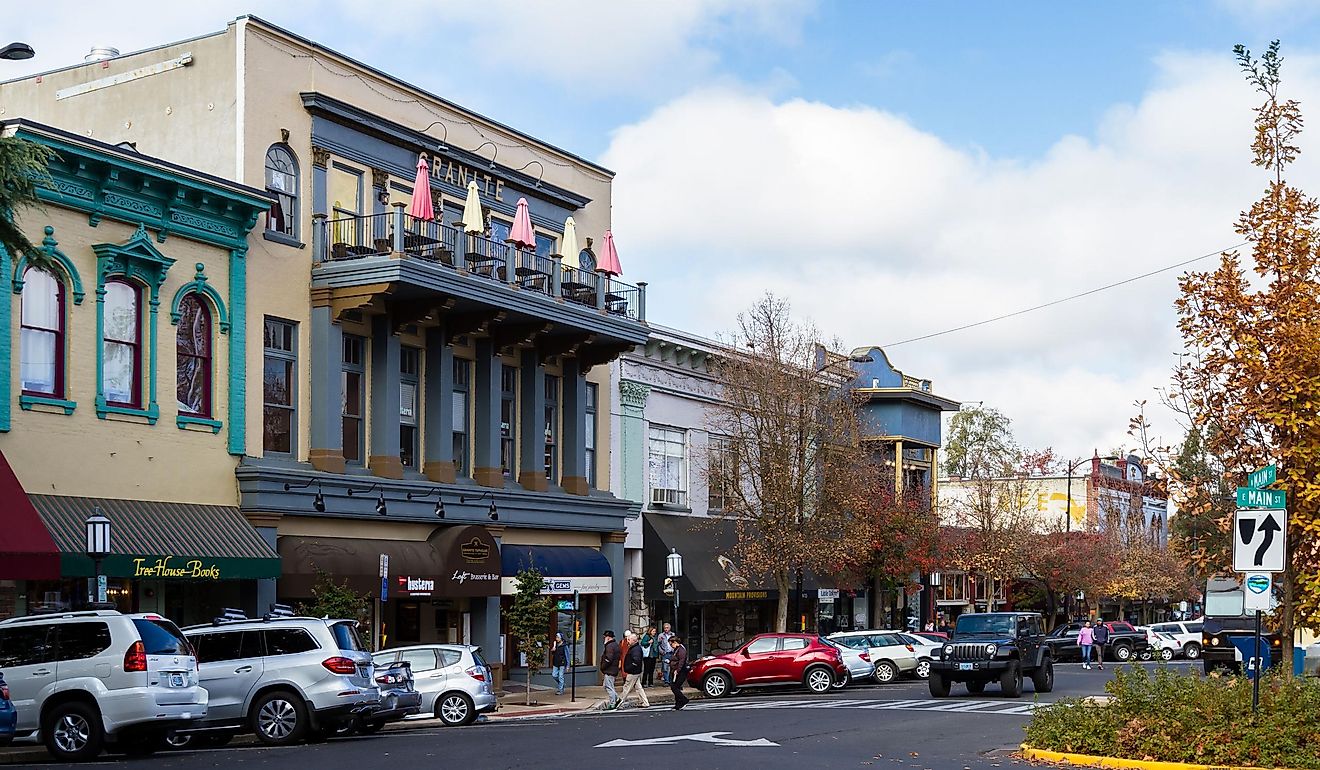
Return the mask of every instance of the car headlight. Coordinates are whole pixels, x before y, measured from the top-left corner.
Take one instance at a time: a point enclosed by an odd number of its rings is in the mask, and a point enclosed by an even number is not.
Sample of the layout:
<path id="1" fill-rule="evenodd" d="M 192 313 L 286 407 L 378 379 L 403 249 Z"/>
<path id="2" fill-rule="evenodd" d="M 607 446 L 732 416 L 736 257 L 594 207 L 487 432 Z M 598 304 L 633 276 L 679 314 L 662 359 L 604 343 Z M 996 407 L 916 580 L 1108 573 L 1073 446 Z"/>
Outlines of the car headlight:
<path id="1" fill-rule="evenodd" d="M 1210 640 L 1210 646 L 1218 646 L 1220 642 L 1219 637 L 1212 637 Z"/>
<path id="2" fill-rule="evenodd" d="M 998 649 L 996 644 L 991 643 L 986 645 L 985 651 L 986 655 L 990 657 L 994 657 Z"/>
<path id="3" fill-rule="evenodd" d="M 943 649 L 943 656 L 948 657 L 952 655 L 954 649 L 952 645 L 946 645 Z"/>

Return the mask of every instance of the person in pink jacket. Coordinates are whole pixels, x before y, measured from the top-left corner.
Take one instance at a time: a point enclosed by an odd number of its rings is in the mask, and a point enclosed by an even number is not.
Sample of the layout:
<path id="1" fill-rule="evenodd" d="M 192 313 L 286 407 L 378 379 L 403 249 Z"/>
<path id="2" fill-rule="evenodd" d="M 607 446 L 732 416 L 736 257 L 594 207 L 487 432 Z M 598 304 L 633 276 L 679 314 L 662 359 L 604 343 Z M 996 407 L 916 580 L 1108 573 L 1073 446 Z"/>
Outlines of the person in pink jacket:
<path id="1" fill-rule="evenodd" d="M 1091 659 L 1094 641 L 1094 631 L 1091 625 L 1090 621 L 1086 621 L 1083 625 L 1079 632 L 1078 638 L 1084 669 L 1091 669 Z"/>

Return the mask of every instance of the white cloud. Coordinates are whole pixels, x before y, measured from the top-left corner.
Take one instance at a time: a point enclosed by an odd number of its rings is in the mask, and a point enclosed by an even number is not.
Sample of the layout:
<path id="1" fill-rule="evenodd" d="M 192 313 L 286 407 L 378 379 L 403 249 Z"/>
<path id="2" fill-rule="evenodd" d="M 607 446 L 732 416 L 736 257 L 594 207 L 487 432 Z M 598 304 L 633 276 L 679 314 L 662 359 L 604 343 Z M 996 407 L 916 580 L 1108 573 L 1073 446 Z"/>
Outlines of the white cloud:
<path id="1" fill-rule="evenodd" d="M 1063 136 L 1039 158 L 1013 162 L 962 150 L 881 109 L 775 98 L 731 87 L 696 90 L 617 131 L 602 161 L 617 171 L 613 224 L 629 278 L 650 281 L 649 306 L 654 320 L 710 335 L 731 328 L 735 314 L 767 289 L 790 298 L 797 312 L 852 345 L 890 343 L 1028 307 L 1239 243 L 1230 225 L 1264 186 L 1264 177 L 1249 164 L 1250 110 L 1257 101 L 1226 56 L 1169 55 L 1156 60 L 1157 84 L 1135 105 L 1115 105 L 1095 128 L 1095 137 Z M 1097 295 L 976 329 L 892 348 L 891 358 L 902 370 L 933 379 L 943 395 L 997 405 L 1014 417 L 1024 442 L 1075 456 L 1121 443 L 1136 399 L 1157 400 L 1154 388 L 1165 385 L 1178 341 L 1173 310 L 1177 271 Z M 1320 93 L 1315 60 L 1293 55 L 1285 83 L 1288 93 L 1315 104 Z M 1157 431 L 1171 441 L 1179 436 L 1170 418 L 1157 412 Z M 1306 157 L 1297 179 L 1304 184 L 1315 164 Z"/>

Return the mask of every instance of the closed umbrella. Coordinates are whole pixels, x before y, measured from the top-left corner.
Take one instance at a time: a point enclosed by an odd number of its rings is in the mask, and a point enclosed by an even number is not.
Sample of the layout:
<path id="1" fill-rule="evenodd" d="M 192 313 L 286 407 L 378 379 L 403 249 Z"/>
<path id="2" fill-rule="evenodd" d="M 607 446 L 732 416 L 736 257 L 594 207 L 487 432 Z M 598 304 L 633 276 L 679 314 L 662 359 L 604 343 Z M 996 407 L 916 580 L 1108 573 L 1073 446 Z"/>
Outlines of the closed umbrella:
<path id="1" fill-rule="evenodd" d="M 466 200 L 463 211 L 462 223 L 464 231 L 469 233 L 480 234 L 484 232 L 485 226 L 477 183 L 473 181 L 468 183 Z"/>
<path id="2" fill-rule="evenodd" d="M 515 214 L 509 236 L 507 240 L 520 248 L 529 249 L 534 248 L 536 243 L 535 234 L 531 221 L 527 201 L 524 197 L 520 197 L 517 202 Z"/>
<path id="3" fill-rule="evenodd" d="M 612 232 L 607 229 L 604 235 L 603 242 L 597 264 L 597 271 L 610 275 L 619 276 L 623 274 Z"/>
<path id="4" fill-rule="evenodd" d="M 411 217 L 418 220 L 429 221 L 434 220 L 434 209 L 429 179 L 429 168 L 426 155 L 423 153 L 419 155 L 412 199 L 408 212 Z"/>
<path id="5" fill-rule="evenodd" d="M 580 252 L 574 219 L 570 216 L 565 220 L 563 236 L 560 243 L 559 252 L 562 258 L 562 266 L 580 269 L 580 263 L 579 256 Z"/>

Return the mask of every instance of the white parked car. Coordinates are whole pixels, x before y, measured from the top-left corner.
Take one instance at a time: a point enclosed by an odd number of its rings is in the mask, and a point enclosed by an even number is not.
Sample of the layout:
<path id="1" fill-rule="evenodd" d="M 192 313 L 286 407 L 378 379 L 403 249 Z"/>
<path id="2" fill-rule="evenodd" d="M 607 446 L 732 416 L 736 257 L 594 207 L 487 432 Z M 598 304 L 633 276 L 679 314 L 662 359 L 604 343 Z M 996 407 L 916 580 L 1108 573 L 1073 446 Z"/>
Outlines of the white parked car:
<path id="1" fill-rule="evenodd" d="M 1149 627 L 1158 632 L 1172 635 L 1176 641 L 1178 646 L 1177 653 L 1186 659 L 1193 660 L 1200 657 L 1202 644 L 1202 633 L 1203 623 L 1200 619 L 1195 621 L 1167 622 L 1153 624 Z"/>
<path id="2" fill-rule="evenodd" d="M 842 689 L 848 685 L 855 682 L 873 678 L 875 674 L 875 668 L 871 661 L 868 649 L 849 646 L 836 639 L 822 638 L 822 642 L 838 649 L 848 672 L 845 677 L 836 677 L 833 687 L 837 689 Z"/>
<path id="3" fill-rule="evenodd" d="M 873 667 L 875 680 L 880 683 L 890 683 L 903 674 L 915 675 L 919 663 L 915 647 L 904 640 L 900 632 L 872 631 L 851 631 L 831 634 L 828 638 L 841 644 L 856 649 L 865 649 L 868 653 Z"/>
<path id="4" fill-rule="evenodd" d="M 1176 637 L 1169 633 L 1156 631 L 1152 626 L 1136 626 L 1137 630 L 1144 631 L 1146 635 L 1147 647 L 1139 653 L 1139 659 L 1144 660 L 1152 660 L 1169 661 L 1182 652 L 1181 643 Z"/>
<path id="5" fill-rule="evenodd" d="M 904 640 L 913 645 L 918 659 L 918 663 L 914 673 L 917 678 L 925 680 L 929 678 L 931 661 L 942 647 L 944 642 L 938 641 L 906 632 L 899 634 Z"/>

